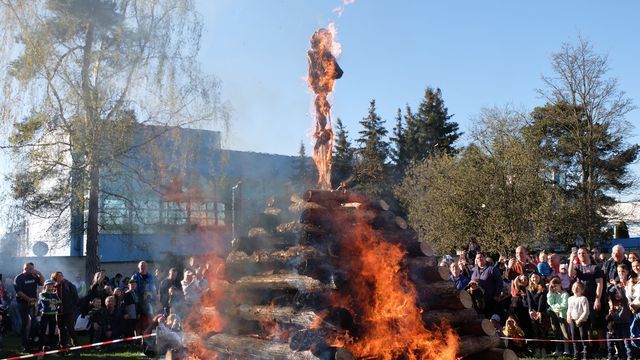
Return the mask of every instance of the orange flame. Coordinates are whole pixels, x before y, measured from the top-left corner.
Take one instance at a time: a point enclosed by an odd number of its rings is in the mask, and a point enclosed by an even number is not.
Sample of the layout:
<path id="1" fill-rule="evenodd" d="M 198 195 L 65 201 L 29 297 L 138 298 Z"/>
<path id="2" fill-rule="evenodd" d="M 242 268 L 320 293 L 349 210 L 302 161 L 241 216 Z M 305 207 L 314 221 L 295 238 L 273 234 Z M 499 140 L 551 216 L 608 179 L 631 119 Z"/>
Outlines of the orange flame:
<path id="1" fill-rule="evenodd" d="M 217 307 L 225 295 L 225 290 L 228 284 L 223 280 L 224 268 L 224 259 L 216 256 L 208 256 L 201 259 L 205 266 L 205 271 L 204 275 L 209 284 L 209 290 L 202 295 L 200 306 L 190 309 L 183 324 L 184 329 L 187 333 L 194 334 L 189 340 L 188 346 L 190 354 L 189 359 L 196 360 L 213 359 L 217 359 L 217 353 L 209 350 L 204 342 L 206 336 L 209 334 L 222 331 L 225 325 L 225 322 Z"/>
<path id="2" fill-rule="evenodd" d="M 341 256 L 350 259 L 351 273 L 357 274 L 350 285 L 352 292 L 351 296 L 337 301 L 348 304 L 359 316 L 358 323 L 363 332 L 355 339 L 348 336 L 337 340 L 335 345 L 347 347 L 358 358 L 372 358 L 395 359 L 402 357 L 410 359 L 455 359 L 458 346 L 458 336 L 449 328 L 444 327 L 433 331 L 427 330 L 422 322 L 421 309 L 416 306 L 416 289 L 408 279 L 407 273 L 401 270 L 401 262 L 406 252 L 398 245 L 391 244 L 377 237 L 369 226 L 361 224 L 347 236 Z"/>
<path id="3" fill-rule="evenodd" d="M 330 30 L 322 28 L 315 32 L 310 39 L 312 49 L 307 53 L 309 62 L 308 79 L 309 87 L 316 96 L 314 103 L 316 111 L 314 137 L 316 141 L 313 153 L 313 158 L 319 173 L 318 185 L 319 189 L 331 189 L 331 175 L 333 140 L 334 135 L 332 130 L 331 117 L 331 105 L 327 97 L 333 90 L 335 80 L 340 78 L 343 73 L 337 63 L 333 52 L 340 47 L 334 40 L 334 33 Z"/>

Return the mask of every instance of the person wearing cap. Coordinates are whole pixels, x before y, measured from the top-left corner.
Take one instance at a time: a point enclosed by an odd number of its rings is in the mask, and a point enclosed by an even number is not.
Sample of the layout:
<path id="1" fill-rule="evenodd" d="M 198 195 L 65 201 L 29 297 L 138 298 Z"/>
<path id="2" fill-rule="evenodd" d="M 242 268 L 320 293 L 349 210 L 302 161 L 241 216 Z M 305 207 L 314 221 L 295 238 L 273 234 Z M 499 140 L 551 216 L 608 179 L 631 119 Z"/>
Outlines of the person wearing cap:
<path id="1" fill-rule="evenodd" d="M 38 305 L 39 313 L 41 314 L 40 325 L 40 338 L 42 346 L 42 350 L 45 351 L 55 348 L 57 345 L 56 329 L 57 325 L 57 315 L 60 308 L 61 302 L 55 291 L 55 281 L 49 279 L 44 282 L 44 288 L 40 295 Z"/>

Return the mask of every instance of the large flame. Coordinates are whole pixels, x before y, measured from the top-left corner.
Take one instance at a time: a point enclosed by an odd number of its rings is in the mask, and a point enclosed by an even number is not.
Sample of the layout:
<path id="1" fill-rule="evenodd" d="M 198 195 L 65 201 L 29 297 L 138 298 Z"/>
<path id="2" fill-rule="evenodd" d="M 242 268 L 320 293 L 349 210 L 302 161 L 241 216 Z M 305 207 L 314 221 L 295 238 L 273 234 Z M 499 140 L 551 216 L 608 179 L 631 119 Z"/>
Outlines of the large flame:
<path id="1" fill-rule="evenodd" d="M 308 83 L 311 90 L 316 96 L 314 101 L 315 111 L 315 126 L 313 135 L 316 140 L 313 152 L 313 158 L 319 173 L 318 188 L 327 190 L 331 188 L 331 175 L 333 140 L 334 135 L 332 130 L 331 117 L 331 105 L 327 96 L 333 91 L 335 80 L 340 78 L 343 73 L 336 61 L 336 53 L 340 45 L 334 41 L 335 27 L 330 25 L 329 29 L 320 29 L 313 34 L 310 40 L 311 50 L 307 52 L 309 62 Z"/>
<path id="2" fill-rule="evenodd" d="M 405 251 L 398 245 L 391 244 L 378 237 L 367 224 L 359 224 L 354 231 L 347 231 L 343 243 L 340 258 L 348 263 L 350 273 L 355 275 L 350 280 L 351 293 L 349 297 L 338 299 L 339 305 L 350 307 L 357 315 L 357 320 L 361 333 L 355 338 L 345 337 L 337 340 L 336 345 L 345 346 L 358 358 L 372 358 L 395 359 L 399 358 L 418 359 L 455 359 L 458 346 L 458 336 L 447 326 L 431 331 L 426 329 L 421 317 L 422 310 L 416 306 L 416 289 L 401 266 Z"/>

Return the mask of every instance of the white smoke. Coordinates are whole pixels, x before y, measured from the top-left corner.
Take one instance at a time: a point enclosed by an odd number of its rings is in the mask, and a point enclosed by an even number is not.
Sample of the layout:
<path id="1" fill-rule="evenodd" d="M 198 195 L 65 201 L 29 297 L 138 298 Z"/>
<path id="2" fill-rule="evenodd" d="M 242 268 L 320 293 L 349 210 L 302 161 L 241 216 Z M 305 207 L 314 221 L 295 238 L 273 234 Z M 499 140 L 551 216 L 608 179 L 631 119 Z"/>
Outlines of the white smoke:
<path id="1" fill-rule="evenodd" d="M 334 8 L 332 11 L 332 12 L 337 13 L 339 17 L 342 16 L 347 6 L 352 4 L 355 3 L 355 0 L 343 0 L 343 1 L 342 5 L 339 6 Z"/>

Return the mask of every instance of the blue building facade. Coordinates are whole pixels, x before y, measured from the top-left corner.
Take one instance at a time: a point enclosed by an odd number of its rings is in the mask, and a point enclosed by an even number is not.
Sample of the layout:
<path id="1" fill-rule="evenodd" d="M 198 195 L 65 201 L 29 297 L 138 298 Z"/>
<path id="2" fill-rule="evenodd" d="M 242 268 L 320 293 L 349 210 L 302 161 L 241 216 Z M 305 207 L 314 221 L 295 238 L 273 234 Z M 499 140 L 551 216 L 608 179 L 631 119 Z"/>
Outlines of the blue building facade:
<path id="1" fill-rule="evenodd" d="M 139 139 L 149 138 L 153 139 L 118 161 L 116 165 L 101 170 L 101 179 L 99 255 L 103 263 L 161 259 L 168 255 L 187 256 L 209 253 L 224 253 L 229 249 L 233 235 L 232 230 L 235 224 L 238 233 L 246 232 L 251 217 L 264 210 L 266 201 L 271 197 L 288 198 L 292 193 L 290 181 L 296 157 L 221 149 L 220 133 L 213 131 L 177 128 L 143 127 Z M 69 255 L 76 256 L 84 254 L 84 233 L 71 240 Z M 71 219 L 74 223 L 85 219 Z"/>

